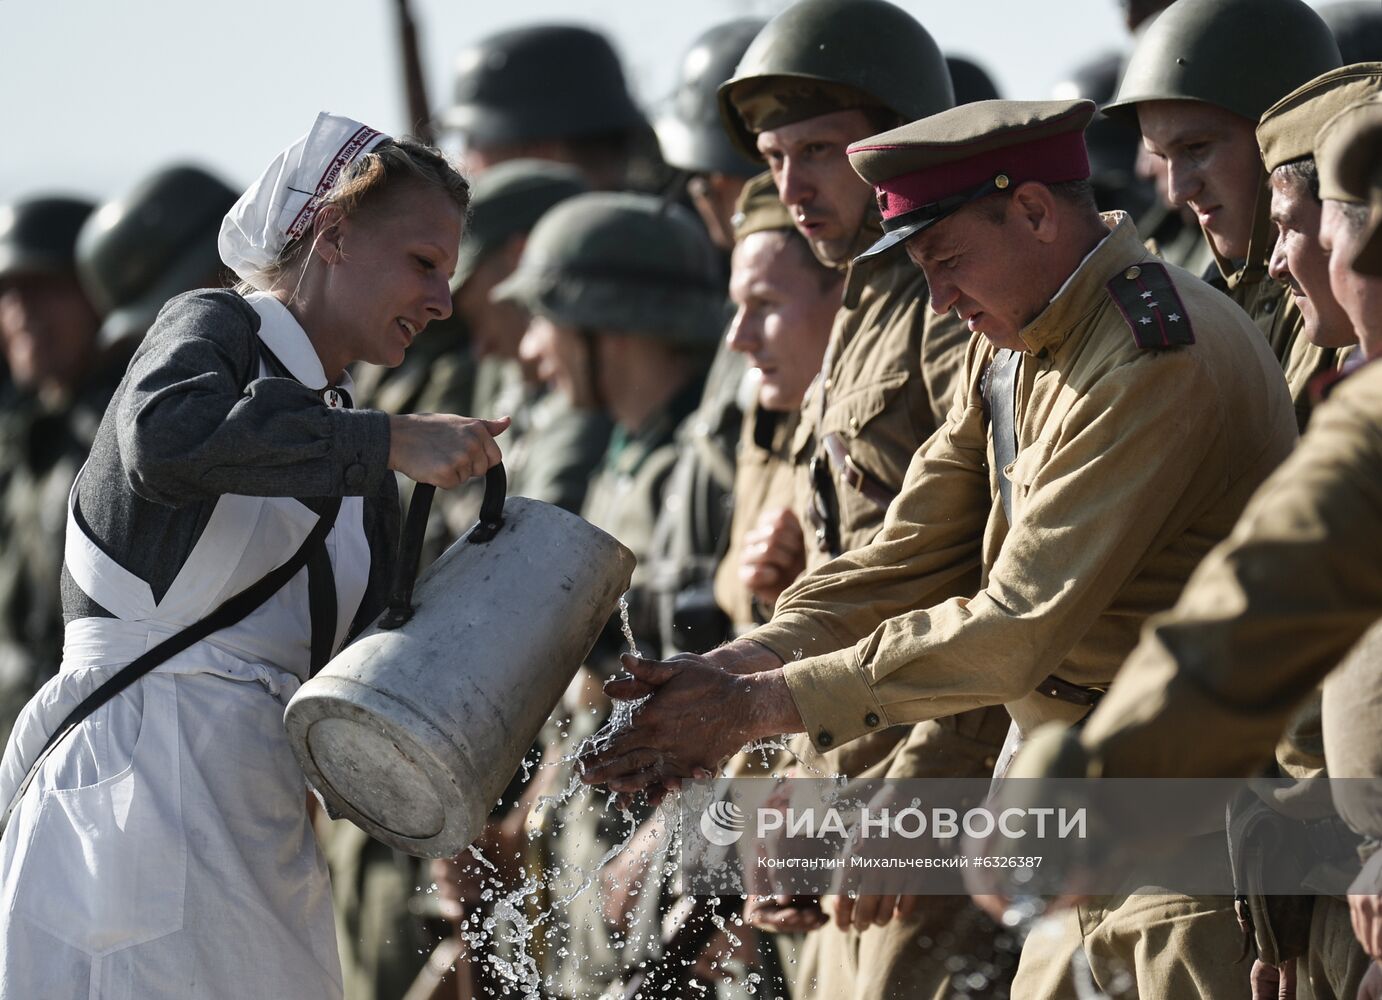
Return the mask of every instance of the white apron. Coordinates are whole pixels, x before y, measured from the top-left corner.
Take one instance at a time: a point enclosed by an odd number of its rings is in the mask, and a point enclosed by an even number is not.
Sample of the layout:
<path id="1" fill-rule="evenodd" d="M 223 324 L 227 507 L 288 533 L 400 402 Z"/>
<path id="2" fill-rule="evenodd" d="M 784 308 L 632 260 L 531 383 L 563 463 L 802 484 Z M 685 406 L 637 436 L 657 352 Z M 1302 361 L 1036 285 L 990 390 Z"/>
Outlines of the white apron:
<path id="1" fill-rule="evenodd" d="M 306 815 L 306 787 L 283 733 L 282 710 L 309 670 L 311 630 L 305 568 L 256 612 L 172 658 L 93 713 L 48 757 L 15 812 L 0 844 L 0 999 L 189 1000 L 204 998 L 338 1000 L 342 990 L 327 874 Z M 219 500 L 204 532 L 164 598 L 156 602 L 148 585 L 105 555 L 68 514 L 65 559 L 75 583 L 116 618 L 82 618 L 67 625 L 62 669 L 23 710 L 0 766 L 0 800 L 8 803 L 51 732 L 101 682 L 147 649 L 198 619 L 293 555 L 318 519 L 297 500 L 226 495 Z M 326 542 L 336 579 L 339 647 L 364 595 L 370 562 L 361 498 L 345 498 Z M 303 331 L 280 304 L 250 297 L 262 320 L 260 338 L 300 381 L 314 389 L 325 386 L 325 377 Z"/>

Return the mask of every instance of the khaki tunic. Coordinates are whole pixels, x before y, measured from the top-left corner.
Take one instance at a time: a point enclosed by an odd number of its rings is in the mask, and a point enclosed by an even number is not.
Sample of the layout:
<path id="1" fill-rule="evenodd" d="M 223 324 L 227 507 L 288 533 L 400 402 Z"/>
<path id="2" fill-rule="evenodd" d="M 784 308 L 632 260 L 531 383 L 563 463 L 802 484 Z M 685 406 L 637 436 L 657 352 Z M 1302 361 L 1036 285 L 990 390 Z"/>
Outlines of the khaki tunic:
<path id="1" fill-rule="evenodd" d="M 970 335 L 955 315 L 937 316 L 930 309 L 925 278 L 904 255 L 894 253 L 856 267 L 849 276 L 844 305 L 838 313 L 827 346 L 821 372 L 802 404 L 802 417 L 793 442 L 793 458 L 797 468 L 797 511 L 811 511 L 816 493 L 810 472 L 811 460 L 830 461 L 822 440 L 828 435 L 839 435 L 853 463 L 891 497 L 900 490 L 914 451 L 944 422 L 954 395 Z M 803 520 L 809 570 L 840 553 L 867 544 L 882 526 L 886 508 L 840 478 L 842 470 L 831 464 L 831 478 L 838 504 L 839 550 L 830 552 L 813 543 L 811 521 Z"/>
<path id="2" fill-rule="evenodd" d="M 1196 342 L 1170 350 L 1141 350 L 1105 285 L 1152 260 L 1124 215 L 1107 216 L 1113 230 L 1023 333 L 1024 353 L 1015 410 L 1020 453 L 1012 466 L 1014 525 L 1010 528 L 999 504 L 980 381 L 995 350 L 980 337 L 970 345 L 963 385 L 944 427 L 923 446 L 909 468 L 904 489 L 875 541 L 809 574 L 784 594 L 773 622 L 750 634 L 787 661 L 786 679 L 808 733 L 819 748 L 828 749 L 890 724 L 921 721 L 985 705 L 1004 704 L 1023 733 L 1048 720 L 1075 721 L 1085 710 L 1034 691 L 1052 673 L 1075 685 L 1109 685 L 1148 615 L 1171 605 L 1194 566 L 1232 527 L 1248 498 L 1295 444 L 1294 416 L 1278 366 L 1245 315 L 1197 278 L 1167 267 Z M 933 603 L 931 597 L 977 566 L 983 569 L 982 588 L 972 595 Z"/>
<path id="3" fill-rule="evenodd" d="M 799 419 L 799 413 L 764 411 L 754 404 L 744 418 L 735 467 L 732 517 L 727 550 L 716 571 L 714 589 L 717 604 L 728 614 L 734 634 L 740 635 L 763 622 L 762 612 L 771 609 L 755 609 L 753 597 L 738 576 L 745 535 L 755 527 L 764 511 L 781 508 L 793 509 L 795 494 L 795 473 L 791 462 L 790 447 Z"/>
<path id="4" fill-rule="evenodd" d="M 807 570 L 822 566 L 839 552 L 867 545 L 883 526 L 886 503 L 851 484 L 824 444 L 827 435 L 838 435 L 852 463 L 889 499 L 901 490 L 913 456 L 944 422 L 958 387 L 970 334 L 954 313 L 938 317 L 930 307 L 925 276 L 900 252 L 853 268 L 828 342 L 821 373 L 808 392 L 791 448 L 796 480 L 795 508 L 806 536 Z M 830 924 L 809 935 L 796 988 L 797 995 L 828 997 L 895 995 L 945 995 L 952 975 L 932 948 L 933 922 L 896 922 L 886 927 L 843 933 Z M 806 771 L 865 779 L 884 777 L 980 777 L 989 775 L 1008 720 L 996 706 L 935 721 L 912 731 L 907 725 L 880 729 L 849 745 L 819 755 L 804 738 L 792 741 Z M 934 922 L 971 925 L 957 949 L 978 955 L 992 950 L 993 927 L 969 911 L 968 901 L 936 898 L 926 901 Z M 818 504 L 811 460 L 828 464 L 838 516 L 839 547 L 832 552 L 821 547 L 809 512 Z M 975 587 L 977 578 L 973 572 L 961 574 L 953 583 Z M 910 733 L 912 751 L 902 753 Z"/>
<path id="5" fill-rule="evenodd" d="M 1294 709 L 1382 615 L 1382 532 L 1373 529 L 1382 519 L 1382 367 L 1374 362 L 1346 378 L 1316 412 L 1297 452 L 1258 490 L 1230 537 L 1199 566 L 1174 610 L 1154 621 L 1083 733 L 1082 740 L 1101 760 L 1106 775 L 1188 777 L 1248 774 L 1269 758 Z M 1166 732 L 1223 733 L 1219 740 L 1167 741 Z"/>

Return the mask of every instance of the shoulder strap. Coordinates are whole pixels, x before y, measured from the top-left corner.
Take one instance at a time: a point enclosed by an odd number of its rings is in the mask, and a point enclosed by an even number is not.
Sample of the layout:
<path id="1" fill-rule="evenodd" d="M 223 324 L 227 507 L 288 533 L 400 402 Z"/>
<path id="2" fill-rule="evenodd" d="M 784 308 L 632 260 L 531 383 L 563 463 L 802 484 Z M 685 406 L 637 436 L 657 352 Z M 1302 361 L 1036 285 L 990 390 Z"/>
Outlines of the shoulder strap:
<path id="1" fill-rule="evenodd" d="M 1189 315 L 1165 266 L 1154 262 L 1144 262 L 1130 267 L 1106 284 L 1106 288 L 1130 329 L 1139 349 L 1163 350 L 1195 343 Z"/>
<path id="2" fill-rule="evenodd" d="M 984 376 L 982 390 L 993 439 L 996 477 L 1004 513 L 1010 528 L 1013 522 L 1012 503 L 1012 484 L 1005 471 L 1016 460 L 1018 448 L 1015 420 L 1015 397 L 1017 374 L 1020 367 L 1021 353 L 1007 348 L 997 351 Z"/>
<path id="3" fill-rule="evenodd" d="M 0 834 L 4 830 L 14 809 L 21 800 L 49 754 L 79 725 L 97 709 L 156 667 L 214 633 L 238 623 L 256 610 L 284 586 L 306 565 L 311 554 L 322 544 L 334 525 L 341 503 L 340 498 L 327 498 L 317 523 L 295 553 L 285 562 L 239 593 L 229 598 L 205 617 L 149 649 L 109 678 L 74 708 L 52 734 L 29 768 L 24 779 L 0 820 Z"/>

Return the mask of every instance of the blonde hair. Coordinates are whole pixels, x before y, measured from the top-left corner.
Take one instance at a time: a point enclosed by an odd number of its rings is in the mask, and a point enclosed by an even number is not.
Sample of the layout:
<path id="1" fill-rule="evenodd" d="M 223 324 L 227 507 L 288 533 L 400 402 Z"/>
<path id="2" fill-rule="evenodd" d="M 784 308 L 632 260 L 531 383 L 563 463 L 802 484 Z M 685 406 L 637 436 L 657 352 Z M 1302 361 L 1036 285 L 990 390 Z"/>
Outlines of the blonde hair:
<path id="1" fill-rule="evenodd" d="M 385 194 L 396 189 L 403 183 L 421 183 L 441 189 L 467 217 L 470 209 L 471 193 L 469 182 L 439 150 L 413 139 L 403 138 L 386 140 L 348 166 L 332 189 L 319 200 L 318 211 L 329 206 L 334 207 L 342 217 L 350 217 L 380 201 Z M 299 238 L 286 245 L 276 259 L 249 280 L 240 281 L 235 287 L 242 295 L 255 290 L 275 288 L 292 272 L 300 283 L 315 237 L 311 240 Z"/>

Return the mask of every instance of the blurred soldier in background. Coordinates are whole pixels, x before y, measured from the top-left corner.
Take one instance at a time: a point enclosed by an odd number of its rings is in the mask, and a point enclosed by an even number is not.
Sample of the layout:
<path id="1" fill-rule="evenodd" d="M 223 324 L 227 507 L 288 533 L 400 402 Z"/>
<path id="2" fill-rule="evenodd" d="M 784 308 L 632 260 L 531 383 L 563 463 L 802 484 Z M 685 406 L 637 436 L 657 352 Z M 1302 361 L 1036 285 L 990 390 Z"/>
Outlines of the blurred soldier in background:
<path id="1" fill-rule="evenodd" d="M 40 685 L 59 668 L 63 635 L 59 587 L 67 496 L 119 374 L 103 370 L 97 339 L 100 316 L 79 283 L 74 256 L 79 231 L 95 206 L 81 199 L 37 196 L 0 206 L 0 342 L 13 384 L 13 396 L 5 409 L 0 447 L 0 733 L 7 737 L 17 712 Z"/>
<path id="2" fill-rule="evenodd" d="M 457 59 L 452 105 L 440 116 L 444 128 L 460 133 L 467 170 L 477 176 L 505 159 L 534 158 L 568 163 L 580 169 L 593 188 L 611 190 L 659 183 L 657 157 L 646 120 L 629 93 L 619 58 L 605 35 L 580 26 L 547 24 L 508 30 L 484 38 L 463 50 Z"/>
<path id="3" fill-rule="evenodd" d="M 976 101 L 997 99 L 1001 97 L 996 85 L 988 73 L 975 61 L 961 56 L 947 55 L 945 60 L 952 82 L 956 106 Z"/>
<path id="4" fill-rule="evenodd" d="M 494 297 L 494 289 L 512 275 L 525 248 L 529 232 L 540 218 L 557 204 L 590 188 L 576 168 L 546 161 L 516 160 L 498 165 L 481 176 L 474 185 L 471 210 L 452 287 L 456 312 L 470 330 L 470 358 L 457 361 L 477 366 L 475 408 L 479 411 L 514 415 L 513 435 L 504 454 L 511 494 L 531 497 L 576 512 L 581 508 L 589 477 L 605 446 L 610 428 L 603 412 L 576 409 L 562 393 L 548 392 L 539 378 L 534 359 L 521 360 L 519 347 L 531 317 L 519 302 Z M 447 513 L 451 536 L 470 527 L 478 506 L 478 496 L 460 518 Z"/>
<path id="5" fill-rule="evenodd" d="M 651 587 L 656 596 L 664 656 L 681 651 L 703 652 L 728 637 L 728 618 L 713 597 L 714 568 L 726 551 L 734 485 L 734 455 L 743 415 L 739 399 L 745 368 L 741 357 L 721 344 L 707 377 L 704 394 L 693 417 L 683 423 L 679 436 L 677 465 L 672 472 L 650 549 Z M 745 182 L 759 169 L 727 136 L 721 119 L 716 90 L 730 75 L 764 21 L 745 18 L 719 25 L 697 38 L 683 59 L 681 83 L 656 128 L 665 161 L 687 175 L 686 190 L 717 249 L 727 252 L 733 247 L 734 205 Z"/>
<path id="6" fill-rule="evenodd" d="M 1137 220 L 1140 232 L 1149 237 L 1152 232 L 1143 225 L 1144 214 L 1153 204 L 1155 189 L 1136 173 L 1137 152 L 1140 145 L 1140 136 L 1136 128 L 1124 120 L 1097 115 L 1087 130 L 1086 137 L 1091 164 L 1091 181 L 1097 203 L 1102 211 L 1122 210 Z M 1122 56 L 1116 52 L 1107 52 L 1075 67 L 1068 77 L 1053 88 L 1051 97 L 1058 100 L 1088 99 L 1101 106 L 1113 98 L 1123 63 Z"/>
<path id="7" fill-rule="evenodd" d="M 846 272 L 845 290 L 820 373 L 802 406 L 802 417 L 790 446 L 796 481 L 792 509 L 759 544 L 776 553 L 802 553 L 800 564 L 780 567 L 786 580 L 873 539 L 918 447 L 943 423 L 950 407 L 969 334 L 955 315 L 938 317 L 929 310 L 925 278 L 899 253 L 851 267 L 850 261 L 881 234 L 881 218 L 872 190 L 853 171 L 844 152 L 849 143 L 909 120 L 943 111 L 955 104 L 949 69 L 930 34 L 911 15 L 883 0 L 802 0 L 772 19 L 751 45 L 719 96 L 728 130 L 744 151 L 765 161 L 794 223 L 822 263 Z M 894 921 L 892 907 L 866 899 L 858 909 L 844 896 L 835 899 L 837 925 L 828 925 L 809 935 L 795 990 L 798 996 L 859 997 L 947 990 L 951 974 L 934 936 L 974 915 L 976 939 L 953 942 L 955 952 L 991 952 L 993 931 L 965 899 L 928 898 L 914 920 Z M 858 777 L 934 775 L 937 767 L 952 776 L 988 775 L 1009 721 L 1002 709 L 985 709 L 918 727 L 895 727 L 823 756 L 802 739 L 794 747 L 812 770 Z M 761 927 L 774 927 L 779 916 L 762 907 L 753 916 Z"/>
<path id="8" fill-rule="evenodd" d="M 1369 0 L 1342 0 L 1321 5 L 1317 12 L 1330 28 L 1339 46 L 1342 61 L 1345 65 L 1373 61 L 1382 61 L 1382 6 Z"/>
<path id="9" fill-rule="evenodd" d="M 623 542 L 640 559 L 628 596 L 628 619 L 639 642 L 658 649 L 656 610 L 649 598 L 646 555 L 676 455 L 675 432 L 700 399 L 704 367 L 723 322 L 723 296 L 715 252 L 702 227 L 688 211 L 646 195 L 595 193 L 568 199 L 549 212 L 533 230 L 514 273 L 494 291 L 497 298 L 519 302 L 532 316 L 521 350 L 536 360 L 539 376 L 579 408 L 605 410 L 615 428 L 582 507 L 582 515 Z M 623 894 L 588 887 L 563 909 L 561 923 L 543 936 L 540 966 L 561 997 L 595 996 L 641 957 L 656 934 L 657 874 L 640 894 L 644 873 L 640 864 L 613 883 Z M 600 860 L 630 832 L 602 799 L 585 795 L 537 805 L 528 822 L 541 836 L 525 845 L 534 872 L 544 872 L 546 902 L 567 897 L 598 874 Z M 617 668 L 617 656 L 627 645 L 613 619 L 544 732 L 544 767 L 525 801 L 568 787 L 574 764 L 561 761 L 600 727 L 610 707 L 598 680 Z M 638 861 L 630 850 L 622 861 Z"/>
<path id="10" fill-rule="evenodd" d="M 1253 130 L 1263 112 L 1292 89 L 1340 65 L 1338 47 L 1325 23 L 1301 0 L 1178 0 L 1152 23 L 1136 44 L 1114 100 L 1103 109 L 1137 121 L 1147 150 L 1167 163 L 1170 201 L 1194 208 L 1218 264 L 1221 285 L 1253 318 L 1281 362 L 1303 427 L 1309 412 L 1308 380 L 1334 360 L 1299 334 L 1302 318 L 1288 290 L 1270 278 L 1267 269 L 1276 235 L 1268 217 L 1269 190 Z"/>
<path id="11" fill-rule="evenodd" d="M 217 249 L 217 236 L 223 216 L 239 195 L 220 179 L 193 165 L 173 165 L 151 174 L 127 193 L 102 205 L 82 229 L 76 250 L 79 279 L 92 302 L 104 316 L 99 336 L 104 349 L 125 359 L 133 352 L 164 304 L 174 296 L 188 290 L 222 286 L 223 267 Z"/>

